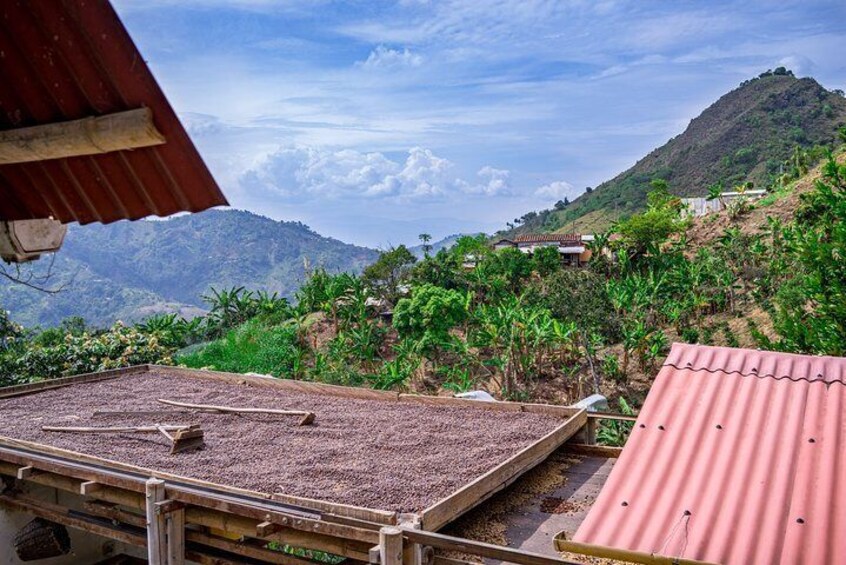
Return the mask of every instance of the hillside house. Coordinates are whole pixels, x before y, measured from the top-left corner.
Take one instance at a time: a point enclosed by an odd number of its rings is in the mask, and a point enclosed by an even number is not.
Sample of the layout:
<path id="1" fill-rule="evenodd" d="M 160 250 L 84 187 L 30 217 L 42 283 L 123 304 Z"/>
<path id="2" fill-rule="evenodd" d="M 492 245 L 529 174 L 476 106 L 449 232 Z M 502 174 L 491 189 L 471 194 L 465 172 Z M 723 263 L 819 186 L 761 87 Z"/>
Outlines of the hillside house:
<path id="1" fill-rule="evenodd" d="M 741 192 L 723 192 L 719 198 L 710 199 L 703 197 L 681 198 L 683 217 L 701 217 L 713 212 L 718 212 L 727 208 L 731 203 L 743 198 L 750 202 L 758 200 L 762 198 L 767 194 L 766 190 L 748 190 Z"/>
<path id="2" fill-rule="evenodd" d="M 537 249 L 545 247 L 556 247 L 561 255 L 563 265 L 580 266 L 590 261 L 591 252 L 586 245 L 589 241 L 593 241 L 594 235 L 568 234 L 523 234 L 510 239 L 505 238 L 494 243 L 494 249 L 515 248 L 524 253 L 533 254 Z"/>

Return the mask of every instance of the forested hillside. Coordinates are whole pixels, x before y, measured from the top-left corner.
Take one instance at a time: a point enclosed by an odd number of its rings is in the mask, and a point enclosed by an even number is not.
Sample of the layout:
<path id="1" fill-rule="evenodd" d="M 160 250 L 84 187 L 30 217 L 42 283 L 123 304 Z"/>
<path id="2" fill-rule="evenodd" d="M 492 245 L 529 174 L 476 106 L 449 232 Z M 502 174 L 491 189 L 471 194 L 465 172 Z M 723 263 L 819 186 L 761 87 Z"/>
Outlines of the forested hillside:
<path id="1" fill-rule="evenodd" d="M 135 321 L 163 311 L 175 311 L 187 316 L 199 314 L 207 305 L 200 298 L 212 287 L 244 286 L 278 293 L 281 297 L 291 297 L 312 269 L 323 268 L 330 272 L 358 272 L 377 257 L 378 252 L 320 236 L 301 223 L 276 221 L 247 212 L 234 210 L 214 210 L 160 221 L 152 220 L 101 225 L 72 226 L 62 249 L 55 257 L 54 275 L 47 285 L 50 289 L 65 286 L 61 292 L 52 295 L 0 281 L 0 302 L 15 320 L 26 325 L 54 325 L 69 316 L 81 316 L 94 325 L 110 325 L 114 320 Z M 49 257 L 25 268 L 43 272 Z"/>
<path id="2" fill-rule="evenodd" d="M 797 146 L 804 149 L 830 144 L 836 139 L 838 128 L 846 123 L 846 99 L 841 91 L 828 91 L 812 78 L 797 79 L 786 69 L 778 69 L 745 82 L 722 97 L 690 122 L 685 131 L 650 153 L 629 169 L 564 206 L 526 215 L 522 224 L 516 227 L 515 233 L 535 231 L 590 232 L 606 230 L 614 220 L 644 208 L 651 181 L 658 178 L 667 181 L 673 194 L 681 196 L 705 196 L 711 185 L 721 183 L 727 191 L 739 183 L 752 182 L 756 188 L 767 188 L 784 172 L 782 166 Z"/>

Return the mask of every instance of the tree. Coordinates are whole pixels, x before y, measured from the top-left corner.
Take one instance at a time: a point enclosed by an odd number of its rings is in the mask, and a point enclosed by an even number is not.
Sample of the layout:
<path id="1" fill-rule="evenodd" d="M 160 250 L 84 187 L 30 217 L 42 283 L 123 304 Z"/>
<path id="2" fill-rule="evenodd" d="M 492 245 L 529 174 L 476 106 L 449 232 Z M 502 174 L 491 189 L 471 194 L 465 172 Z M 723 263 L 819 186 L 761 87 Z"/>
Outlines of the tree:
<path id="1" fill-rule="evenodd" d="M 414 289 L 411 297 L 399 300 L 394 310 L 393 323 L 401 337 L 409 337 L 419 340 L 421 351 L 438 352 L 451 341 L 449 331 L 467 318 L 467 296 L 457 290 L 449 290 L 433 285 L 425 284 Z"/>
<path id="2" fill-rule="evenodd" d="M 610 300 L 606 286 L 606 277 L 584 269 L 565 269 L 554 273 L 552 276 L 537 283 L 533 287 L 537 292 L 539 303 L 550 310 L 556 319 L 575 322 L 581 332 L 587 335 L 598 332 L 609 342 L 614 343 L 619 337 L 619 318 Z"/>
<path id="3" fill-rule="evenodd" d="M 416 262 L 416 258 L 403 244 L 395 248 L 382 252 L 376 262 L 366 268 L 362 275 L 362 280 L 382 299 L 391 304 L 395 304 L 399 296 L 399 287 L 402 281 L 408 277 L 411 267 Z"/>
<path id="4" fill-rule="evenodd" d="M 648 193 L 647 198 L 648 206 L 646 212 L 633 215 L 629 219 L 618 222 L 613 228 L 622 236 L 622 244 L 631 256 L 636 257 L 642 256 L 650 249 L 654 249 L 667 241 L 669 237 L 682 229 L 684 223 L 680 221 L 681 200 L 670 193 L 666 181 L 659 179 L 652 181 L 653 190 Z"/>
<path id="5" fill-rule="evenodd" d="M 497 251 L 489 255 L 485 260 L 483 266 L 490 275 L 502 278 L 506 283 L 510 290 L 515 291 L 519 288 L 523 280 L 531 274 L 533 266 L 531 257 L 517 249 L 511 248 L 506 248 Z"/>
<path id="6" fill-rule="evenodd" d="M 784 251 L 788 256 L 787 271 L 793 273 L 782 285 L 775 298 L 776 310 L 773 324 L 781 339 L 778 347 L 791 351 L 842 356 L 846 353 L 846 282 L 846 238 L 846 165 L 839 165 L 831 154 L 823 170 L 823 178 L 817 182 L 813 191 L 802 198 L 802 204 L 793 223 L 782 230 L 780 236 L 784 241 Z"/>
<path id="7" fill-rule="evenodd" d="M 427 233 L 421 233 L 418 237 L 421 242 L 425 257 L 428 257 L 432 249 L 432 247 L 429 243 L 433 237 Z"/>
<path id="8" fill-rule="evenodd" d="M 532 260 L 534 266 L 534 270 L 543 277 L 548 276 L 557 271 L 561 268 L 561 255 L 556 246 L 548 246 L 537 249 L 533 255 Z"/>

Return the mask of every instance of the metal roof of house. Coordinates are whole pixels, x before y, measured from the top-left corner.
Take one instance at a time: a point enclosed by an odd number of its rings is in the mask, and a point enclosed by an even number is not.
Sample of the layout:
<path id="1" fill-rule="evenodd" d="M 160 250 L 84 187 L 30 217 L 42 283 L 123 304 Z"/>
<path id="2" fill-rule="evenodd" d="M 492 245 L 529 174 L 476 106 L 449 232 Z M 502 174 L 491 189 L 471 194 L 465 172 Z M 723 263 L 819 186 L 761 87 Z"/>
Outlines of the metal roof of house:
<path id="1" fill-rule="evenodd" d="M 110 222 L 122 219 L 136 219 L 151 215 L 165 216 L 182 211 L 197 211 L 227 203 L 140 54 L 108 1 L 56 0 L 33 0 L 25 2 L 9 1 L 0 5 L 0 131 L 98 116 L 145 107 L 152 111 L 154 124 L 167 140 L 163 145 L 94 155 L 0 165 L 0 221 L 53 217 L 63 222 Z"/>
<path id="2" fill-rule="evenodd" d="M 675 344 L 651 389 L 624 450 L 592 510 L 575 535 L 575 541 L 727 564 L 776 563 L 846 563 L 846 358 L 806 356 L 750 350 Z"/>
<path id="3" fill-rule="evenodd" d="M 512 240 L 516 243 L 536 243 L 559 242 L 564 243 L 581 242 L 581 234 L 523 234 L 517 236 Z"/>

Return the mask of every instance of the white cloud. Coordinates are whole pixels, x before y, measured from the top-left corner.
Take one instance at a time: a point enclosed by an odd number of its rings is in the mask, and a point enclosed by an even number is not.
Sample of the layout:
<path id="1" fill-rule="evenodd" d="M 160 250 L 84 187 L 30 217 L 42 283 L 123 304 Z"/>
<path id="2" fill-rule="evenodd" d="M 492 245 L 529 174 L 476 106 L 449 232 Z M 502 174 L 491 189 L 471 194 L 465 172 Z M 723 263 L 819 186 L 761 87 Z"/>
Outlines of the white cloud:
<path id="1" fill-rule="evenodd" d="M 805 76 L 809 75 L 815 66 L 812 60 L 801 55 L 789 55 L 778 60 L 776 66 L 782 66 L 794 72 L 795 75 L 800 76 Z"/>
<path id="2" fill-rule="evenodd" d="M 510 171 L 502 169 L 497 169 L 490 166 L 486 166 L 477 171 L 477 176 L 483 180 L 482 184 L 468 185 L 464 188 L 464 192 L 483 194 L 491 196 L 496 195 L 503 195 L 511 192 L 510 175 Z"/>
<path id="3" fill-rule="evenodd" d="M 576 191 L 572 185 L 565 181 L 554 181 L 554 182 L 541 186 L 535 190 L 535 195 L 539 197 L 554 198 L 561 198 L 574 196 Z"/>
<path id="4" fill-rule="evenodd" d="M 265 158 L 241 176 L 240 183 L 246 190 L 263 190 L 290 200 L 305 201 L 320 198 L 334 199 L 347 198 L 388 198 L 411 199 L 436 197 L 459 189 L 464 184 L 453 174 L 453 164 L 448 160 L 438 156 L 428 149 L 417 147 L 410 149 L 404 162 L 393 161 L 380 152 L 364 153 L 349 149 L 335 151 L 310 147 L 299 146 L 280 149 Z"/>
<path id="5" fill-rule="evenodd" d="M 383 45 L 379 45 L 371 52 L 366 60 L 356 64 L 367 69 L 389 69 L 401 67 L 419 67 L 423 62 L 423 56 L 412 52 L 407 48 L 400 50 L 390 48 Z"/>

